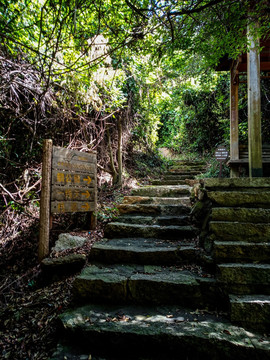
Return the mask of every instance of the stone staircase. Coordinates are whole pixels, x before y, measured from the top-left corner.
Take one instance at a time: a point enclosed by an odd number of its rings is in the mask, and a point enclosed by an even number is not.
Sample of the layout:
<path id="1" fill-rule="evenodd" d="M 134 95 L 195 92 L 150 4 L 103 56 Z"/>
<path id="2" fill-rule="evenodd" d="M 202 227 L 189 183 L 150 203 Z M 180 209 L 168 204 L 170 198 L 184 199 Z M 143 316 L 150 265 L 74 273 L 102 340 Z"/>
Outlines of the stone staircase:
<path id="1" fill-rule="evenodd" d="M 164 173 L 162 179 L 158 180 L 153 180 L 152 183 L 154 185 L 183 185 L 187 183 L 187 180 L 194 180 L 195 176 L 200 174 L 204 172 L 207 164 L 203 161 L 195 160 L 197 161 L 185 160 L 171 160 L 171 164 L 168 171 Z"/>
<path id="2" fill-rule="evenodd" d="M 238 179 L 209 179 L 205 181 L 205 187 L 207 191 L 207 195 L 213 204 L 210 228 L 213 239 L 213 257 L 218 269 L 217 279 L 225 292 L 229 296 L 231 321 L 246 327 L 269 333 L 270 329 L 270 178 L 259 178 L 251 180 L 243 178 Z"/>
<path id="3" fill-rule="evenodd" d="M 190 215 L 190 194 L 191 188 L 182 178 L 176 180 L 166 179 L 167 182 L 176 181 L 178 185 L 162 185 L 145 187 L 134 190 L 131 196 L 126 196 L 119 207 L 120 215 L 116 221 L 107 225 L 104 239 L 94 244 L 89 257 L 89 263 L 75 280 L 73 286 L 74 308 L 60 316 L 62 326 L 63 338 L 52 360 L 61 359 L 142 359 L 185 359 L 199 359 L 207 357 L 211 359 L 270 359 L 270 340 L 262 336 L 231 324 L 226 314 L 229 308 L 229 300 L 228 284 L 222 269 L 221 252 L 218 256 L 218 241 L 215 241 L 215 255 L 218 260 L 221 274 L 217 282 L 210 270 L 214 267 L 211 259 L 198 245 L 198 230 L 192 222 Z M 180 177 L 179 172 L 175 167 L 173 173 Z M 211 224 L 214 233 L 215 220 Z M 185 172 L 184 177 L 190 176 Z M 230 263 L 224 262 L 225 267 Z"/>

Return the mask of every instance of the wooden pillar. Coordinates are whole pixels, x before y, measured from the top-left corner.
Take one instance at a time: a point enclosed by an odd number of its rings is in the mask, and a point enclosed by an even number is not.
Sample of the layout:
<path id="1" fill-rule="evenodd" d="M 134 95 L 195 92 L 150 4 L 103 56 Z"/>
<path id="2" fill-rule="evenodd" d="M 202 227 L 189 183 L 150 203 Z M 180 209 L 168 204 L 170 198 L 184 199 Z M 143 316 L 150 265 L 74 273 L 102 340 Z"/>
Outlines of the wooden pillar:
<path id="1" fill-rule="evenodd" d="M 50 201 L 51 191 L 51 178 L 52 156 L 52 140 L 44 140 L 43 149 L 42 175 L 42 184 L 40 206 L 40 221 L 39 236 L 38 257 L 40 261 L 49 254 L 49 234 L 51 223 Z"/>
<path id="2" fill-rule="evenodd" d="M 238 112 L 238 96 L 239 78 L 232 67 L 231 71 L 230 86 L 230 160 L 239 160 L 239 135 Z M 239 173 L 238 168 L 231 166 L 231 177 L 239 177 Z"/>
<path id="3" fill-rule="evenodd" d="M 260 83 L 260 61 L 259 48 L 260 44 L 259 39 L 254 33 L 254 27 L 252 32 L 248 25 L 247 34 L 250 45 L 250 49 L 247 55 L 248 86 L 248 138 L 249 160 L 249 177 L 263 177 L 262 162 L 262 151 L 261 128 L 261 106 Z"/>

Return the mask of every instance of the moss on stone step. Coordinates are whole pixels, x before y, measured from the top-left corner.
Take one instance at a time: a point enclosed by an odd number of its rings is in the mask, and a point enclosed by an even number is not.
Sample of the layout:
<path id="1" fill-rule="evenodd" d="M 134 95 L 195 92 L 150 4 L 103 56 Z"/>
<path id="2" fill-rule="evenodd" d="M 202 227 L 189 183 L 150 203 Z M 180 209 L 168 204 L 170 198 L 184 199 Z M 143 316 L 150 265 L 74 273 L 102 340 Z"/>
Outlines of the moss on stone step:
<path id="1" fill-rule="evenodd" d="M 217 221 L 236 221 L 241 222 L 262 223 L 269 223 L 270 221 L 270 209 L 260 208 L 245 208 L 223 207 L 219 207 L 217 208 L 213 208 L 212 211 L 212 220 Z"/>
<path id="2" fill-rule="evenodd" d="M 217 240 L 221 239 L 231 241 L 260 242 L 270 242 L 270 224 L 266 223 L 256 223 L 234 222 L 212 221 L 210 223 L 210 229 L 214 234 Z"/>
<path id="3" fill-rule="evenodd" d="M 151 186 L 139 188 L 132 191 L 132 195 L 139 196 L 162 197 L 172 197 L 177 198 L 175 197 L 189 196 L 191 188 L 187 185 L 181 185 L 179 186 Z"/>
<path id="4" fill-rule="evenodd" d="M 242 241 L 214 241 L 214 248 L 213 255 L 214 259 L 217 263 L 232 262 L 247 262 L 266 263 L 270 263 L 270 243 L 250 243 Z"/>
<path id="5" fill-rule="evenodd" d="M 178 240 L 185 239 L 189 239 L 195 237 L 198 231 L 195 227 L 190 225 L 182 226 L 175 226 L 171 225 L 167 226 L 151 225 L 147 225 L 129 224 L 117 222 L 112 222 L 106 225 L 104 236 L 110 238 L 136 237 L 154 238 L 171 240 L 172 239 Z"/>
<path id="6" fill-rule="evenodd" d="M 190 207 L 180 204 L 167 205 L 153 204 L 121 204 L 117 206 L 120 213 L 121 214 L 136 214 L 141 215 L 145 214 L 162 215 L 170 215 L 172 216 L 177 215 L 181 216 L 182 215 L 189 214 L 190 212 Z"/>
<path id="7" fill-rule="evenodd" d="M 270 207 L 270 191 L 263 191 L 259 192 L 255 191 L 237 191 L 232 192 L 228 191 L 212 191 L 207 193 L 208 198 L 215 203 L 222 206 L 229 207 L 233 207 L 246 206 L 268 208 Z"/>
<path id="8" fill-rule="evenodd" d="M 240 296 L 230 295 L 231 312 L 230 313 L 231 321 L 240 325 L 250 329 L 262 331 L 269 333 L 270 331 L 270 296 L 264 295 L 248 295 Z"/>

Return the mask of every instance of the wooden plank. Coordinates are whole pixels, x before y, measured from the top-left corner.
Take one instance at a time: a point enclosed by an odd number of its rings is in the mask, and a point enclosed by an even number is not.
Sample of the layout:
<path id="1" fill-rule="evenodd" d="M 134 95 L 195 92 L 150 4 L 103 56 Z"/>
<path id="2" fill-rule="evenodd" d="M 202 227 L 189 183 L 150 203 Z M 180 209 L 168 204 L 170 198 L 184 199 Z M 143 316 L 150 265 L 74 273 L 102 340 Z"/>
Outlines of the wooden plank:
<path id="1" fill-rule="evenodd" d="M 69 212 L 67 213 L 74 212 L 93 212 L 95 209 L 95 202 L 83 201 L 52 201 L 51 204 L 51 212 L 54 213 L 64 213 Z"/>
<path id="2" fill-rule="evenodd" d="M 96 153 L 94 152 L 89 153 L 77 151 L 78 150 L 72 150 L 64 148 L 57 147 L 53 147 L 53 158 L 56 158 L 60 160 L 58 161 L 64 160 L 68 162 L 72 160 L 74 161 L 90 163 L 96 163 Z"/>
<path id="3" fill-rule="evenodd" d="M 45 140 L 43 144 L 43 151 L 42 174 L 42 185 L 40 205 L 40 219 L 39 234 L 38 257 L 39 261 L 40 261 L 49 254 L 49 235 L 51 219 L 50 208 L 51 181 L 51 171 L 52 149 L 52 140 Z"/>
<path id="4" fill-rule="evenodd" d="M 94 201 L 95 199 L 95 189 L 93 188 L 77 187 L 64 186 L 60 186 L 54 185 L 51 195 L 51 201 L 57 200 L 62 201 Z"/>
<path id="5" fill-rule="evenodd" d="M 83 187 L 95 187 L 96 182 L 94 173 L 76 173 L 60 171 L 56 170 L 52 170 L 52 184 L 55 185 L 66 185 L 74 187 L 74 186 Z"/>
<path id="6" fill-rule="evenodd" d="M 96 168 L 95 164 L 91 163 L 79 162 L 73 159 L 69 161 L 64 160 L 66 159 L 58 158 L 53 158 L 53 161 L 52 168 L 56 170 L 63 170 L 75 172 L 87 173 L 89 172 L 94 173 Z"/>
<path id="7" fill-rule="evenodd" d="M 235 160 L 239 159 L 239 131 L 238 108 L 238 89 L 239 85 L 238 80 L 239 80 L 238 75 L 235 80 L 234 77 L 234 71 L 235 70 L 231 69 L 230 90 L 230 159 Z M 232 167 L 231 172 L 231 177 L 239 177 L 239 173 L 238 169 Z"/>
<path id="8" fill-rule="evenodd" d="M 249 157 L 249 177 L 263 177 L 262 160 L 262 151 L 261 128 L 261 105 L 260 82 L 260 62 L 259 49 L 260 43 L 258 37 L 254 35 L 254 30 L 258 25 L 253 23 L 253 27 L 251 30 L 249 25 L 247 31 L 248 40 L 250 44 L 250 49 L 247 55 L 248 75 L 248 135 Z"/>

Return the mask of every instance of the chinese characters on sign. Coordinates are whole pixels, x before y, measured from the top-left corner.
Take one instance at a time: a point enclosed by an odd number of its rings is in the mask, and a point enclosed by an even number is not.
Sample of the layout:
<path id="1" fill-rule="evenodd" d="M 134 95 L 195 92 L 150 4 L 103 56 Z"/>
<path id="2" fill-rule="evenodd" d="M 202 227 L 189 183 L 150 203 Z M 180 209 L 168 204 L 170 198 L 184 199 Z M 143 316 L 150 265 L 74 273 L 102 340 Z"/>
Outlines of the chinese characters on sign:
<path id="1" fill-rule="evenodd" d="M 225 146 L 221 145 L 216 149 L 215 153 L 215 157 L 217 161 L 224 162 L 228 159 L 228 151 Z"/>
<path id="2" fill-rule="evenodd" d="M 62 148 L 53 147 L 52 174 L 51 208 L 51 213 L 78 212 L 91 212 L 95 211 L 96 205 L 96 154 L 83 153 L 73 150 L 69 150 Z"/>
<path id="3" fill-rule="evenodd" d="M 222 163 L 225 162 L 228 158 L 229 154 L 227 149 L 224 145 L 220 145 L 216 150 L 215 153 L 215 157 L 218 162 L 219 160 L 220 165 L 219 174 L 219 178 L 222 177 Z"/>

